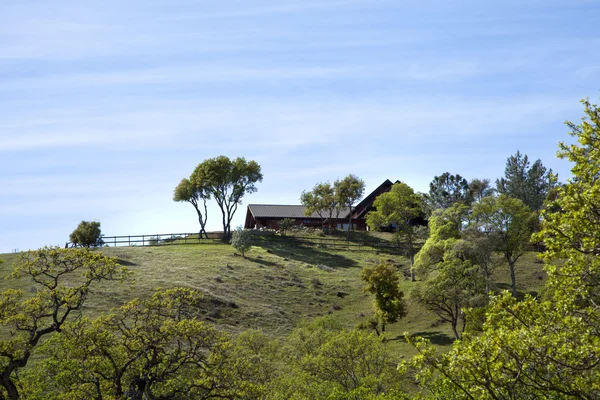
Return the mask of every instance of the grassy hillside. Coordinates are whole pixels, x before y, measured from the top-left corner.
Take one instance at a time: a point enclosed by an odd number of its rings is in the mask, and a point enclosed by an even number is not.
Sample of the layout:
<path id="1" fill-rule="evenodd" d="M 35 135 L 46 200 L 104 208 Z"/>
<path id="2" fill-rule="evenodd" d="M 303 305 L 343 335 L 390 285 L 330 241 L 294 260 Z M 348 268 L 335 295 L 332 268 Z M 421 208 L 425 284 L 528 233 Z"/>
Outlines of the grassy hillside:
<path id="1" fill-rule="evenodd" d="M 272 336 L 281 336 L 289 333 L 300 320 L 331 314 L 350 328 L 367 320 L 372 311 L 372 298 L 361 290 L 360 270 L 365 266 L 375 264 L 382 258 L 395 264 L 406 277 L 409 267 L 408 261 L 404 256 L 365 251 L 353 251 L 295 247 L 292 240 L 264 241 L 258 246 L 254 246 L 245 259 L 236 254 L 229 244 L 169 245 L 148 247 L 106 248 L 100 250 L 106 255 L 114 257 L 134 272 L 135 284 L 108 284 L 98 288 L 88 304 L 86 312 L 98 314 L 133 298 L 148 296 L 154 289 L 181 286 L 197 289 L 205 293 L 206 305 L 204 318 L 233 333 L 249 328 L 257 328 Z M 444 346 L 451 344 L 452 337 L 449 325 L 439 322 L 437 316 L 409 301 L 409 314 L 398 323 L 388 326 L 388 337 L 393 339 L 390 345 L 397 348 L 402 354 L 410 355 L 413 350 L 401 339 L 404 331 L 430 338 L 434 343 Z M 545 275 L 531 252 L 518 263 L 517 279 L 521 292 L 535 291 L 542 285 Z M 5 262 L 0 268 L 0 275 L 7 276 L 12 269 L 11 264 L 19 257 L 14 254 L 0 255 Z M 496 276 L 500 288 L 508 288 L 508 267 L 499 266 Z M 2 287 L 18 287 L 26 291 L 30 290 L 26 282 L 17 280 L 2 281 Z M 417 284 L 405 279 L 400 283 L 407 296 L 411 288 Z"/>

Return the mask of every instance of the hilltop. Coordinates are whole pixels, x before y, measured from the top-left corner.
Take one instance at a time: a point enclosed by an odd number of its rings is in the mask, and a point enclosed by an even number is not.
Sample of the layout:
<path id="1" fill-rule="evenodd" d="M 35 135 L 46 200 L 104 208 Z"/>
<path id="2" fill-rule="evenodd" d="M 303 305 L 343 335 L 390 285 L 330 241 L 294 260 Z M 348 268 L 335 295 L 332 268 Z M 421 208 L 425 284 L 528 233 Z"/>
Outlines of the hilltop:
<path id="1" fill-rule="evenodd" d="M 274 337 L 287 335 L 299 321 L 325 315 L 331 315 L 350 328 L 367 321 L 372 312 L 372 298 L 362 291 L 361 271 L 363 267 L 376 264 L 382 259 L 394 264 L 403 276 L 408 276 L 409 262 L 405 256 L 368 250 L 342 250 L 314 247 L 299 246 L 292 236 L 280 240 L 264 239 L 243 258 L 228 244 L 222 243 L 104 248 L 97 250 L 108 256 L 114 257 L 133 272 L 134 284 L 114 284 L 100 286 L 91 298 L 84 311 L 96 315 L 131 299 L 148 297 L 154 289 L 182 286 L 199 290 L 205 294 L 205 319 L 230 332 L 237 333 L 249 328 L 257 328 Z M 387 335 L 403 354 L 412 354 L 412 349 L 404 343 L 402 336 L 405 331 L 427 337 L 435 344 L 446 346 L 453 341 L 449 325 L 441 322 L 435 315 L 410 301 L 409 291 L 420 282 L 411 282 L 405 278 L 400 284 L 408 299 L 408 315 L 399 322 L 388 326 Z M 518 263 L 517 276 L 521 293 L 535 292 L 542 286 L 545 275 L 533 252 L 529 253 Z M 508 268 L 500 265 L 495 276 L 499 289 L 509 288 Z M 12 263 L 18 259 L 18 254 L 5 254 L 0 257 L 6 261 L 0 268 L 1 275 L 5 276 L 10 272 Z M 24 285 L 20 280 L 5 281 L 4 286 Z M 384 234 L 378 234 L 372 239 L 386 240 L 390 238 Z"/>

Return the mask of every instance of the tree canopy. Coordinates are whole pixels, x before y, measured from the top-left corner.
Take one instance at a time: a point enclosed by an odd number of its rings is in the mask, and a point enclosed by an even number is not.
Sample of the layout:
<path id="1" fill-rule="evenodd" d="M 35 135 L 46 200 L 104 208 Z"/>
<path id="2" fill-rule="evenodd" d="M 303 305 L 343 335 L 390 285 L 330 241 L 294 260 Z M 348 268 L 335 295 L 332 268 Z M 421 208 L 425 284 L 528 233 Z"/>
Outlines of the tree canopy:
<path id="1" fill-rule="evenodd" d="M 389 191 L 378 196 L 373 203 L 374 210 L 367 213 L 367 224 L 371 230 L 379 230 L 383 227 L 394 225 L 399 236 L 406 241 L 411 267 L 411 276 L 414 281 L 414 275 L 412 268 L 414 263 L 415 243 L 416 239 L 420 237 L 418 227 L 415 223 L 415 219 L 422 216 L 423 214 L 421 197 L 414 192 L 412 188 L 404 183 L 400 182 L 393 185 Z"/>
<path id="2" fill-rule="evenodd" d="M 522 155 L 518 150 L 515 155 L 510 156 L 507 160 L 505 171 L 505 176 L 496 180 L 496 188 L 499 193 L 519 199 L 526 205 L 533 210 L 538 211 L 542 209 L 545 199 L 552 188 L 556 186 L 557 181 L 557 177 L 553 174 L 551 169 L 547 170 L 538 158 L 531 166 L 527 155 Z"/>
<path id="3" fill-rule="evenodd" d="M 334 183 L 335 196 L 338 204 L 347 207 L 349 212 L 348 229 L 348 235 L 352 227 L 352 222 L 353 206 L 364 196 L 365 188 L 365 184 L 363 180 L 352 174 L 351 174 L 340 180 L 336 180 Z"/>
<path id="4" fill-rule="evenodd" d="M 19 370 L 26 367 L 42 339 L 50 335 L 61 331 L 72 315 L 84 306 L 92 287 L 103 281 L 121 281 L 128 276 L 128 271 L 117 263 L 116 259 L 107 257 L 87 249 L 69 249 L 46 248 L 25 253 L 16 264 L 11 278 L 27 280 L 34 289 L 34 294 L 27 296 L 22 290 L 7 289 L 0 293 L 0 326 L 2 334 L 0 341 L 0 398 L 19 399 L 19 391 L 16 383 Z"/>
<path id="5" fill-rule="evenodd" d="M 223 236 L 229 238 L 231 234 L 231 221 L 244 195 L 253 193 L 257 191 L 256 182 L 262 182 L 263 177 L 260 165 L 254 161 L 247 161 L 242 156 L 232 160 L 225 156 L 219 156 L 219 157 L 208 159 L 199 164 L 195 169 L 190 177 L 190 181 L 193 186 L 197 188 L 202 188 L 215 199 L 222 213 Z"/>
<path id="6" fill-rule="evenodd" d="M 72 243 L 77 246 L 88 247 L 86 248 L 100 246 L 103 244 L 102 237 L 101 228 L 100 230 L 101 223 L 98 221 L 81 221 L 81 222 L 74 231 L 70 234 L 69 238 Z"/>
<path id="7" fill-rule="evenodd" d="M 448 172 L 446 172 L 441 175 L 435 177 L 429 185 L 429 192 L 426 196 L 432 209 L 444 209 L 448 208 L 453 204 L 457 202 L 465 204 L 470 203 L 469 184 L 465 178 L 458 174 L 453 175 Z"/>
<path id="8" fill-rule="evenodd" d="M 600 334 L 598 327 L 600 316 L 598 289 L 600 281 L 600 212 L 598 202 L 600 189 L 600 109 L 584 99 L 586 117 L 578 124 L 566 122 L 578 144 L 560 144 L 559 156 L 574 162 L 572 180 L 558 189 L 558 196 L 542 211 L 541 229 L 535 239 L 543 241 L 546 251 L 543 256 L 548 277 L 545 287 L 550 296 L 546 301 L 527 296 L 521 301 L 506 293 L 494 298 L 487 310 L 482 332 L 465 334 L 460 342 L 455 343 L 450 351 L 440 355 L 422 339 L 409 338 L 420 354 L 410 362 L 418 370 L 417 379 L 427 388 L 430 398 L 487 399 L 594 399 L 600 397 Z"/>
<path id="9" fill-rule="evenodd" d="M 187 202 L 192 205 L 197 213 L 200 226 L 199 236 L 203 235 L 208 238 L 205 227 L 206 227 L 207 217 L 207 202 L 210 198 L 210 194 L 206 187 L 193 184 L 188 178 L 184 178 L 174 189 L 173 200 L 177 202 Z M 200 207 L 200 201 L 202 201 L 203 207 L 203 213 Z"/>

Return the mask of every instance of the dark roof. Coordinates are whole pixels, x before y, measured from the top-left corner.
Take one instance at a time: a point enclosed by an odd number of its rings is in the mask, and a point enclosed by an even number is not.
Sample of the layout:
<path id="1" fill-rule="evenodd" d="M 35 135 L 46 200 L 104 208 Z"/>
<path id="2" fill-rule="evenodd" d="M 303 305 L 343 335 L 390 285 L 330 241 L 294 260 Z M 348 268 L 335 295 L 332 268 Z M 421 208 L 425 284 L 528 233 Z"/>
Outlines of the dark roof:
<path id="1" fill-rule="evenodd" d="M 307 216 L 305 214 L 305 207 L 301 205 L 273 205 L 251 204 L 247 206 L 254 218 L 294 218 L 298 219 L 307 218 L 322 218 L 316 213 L 311 214 L 313 215 Z M 348 217 L 348 209 L 341 209 L 339 216 L 340 219 Z M 325 219 L 328 215 L 328 213 L 324 213 Z"/>

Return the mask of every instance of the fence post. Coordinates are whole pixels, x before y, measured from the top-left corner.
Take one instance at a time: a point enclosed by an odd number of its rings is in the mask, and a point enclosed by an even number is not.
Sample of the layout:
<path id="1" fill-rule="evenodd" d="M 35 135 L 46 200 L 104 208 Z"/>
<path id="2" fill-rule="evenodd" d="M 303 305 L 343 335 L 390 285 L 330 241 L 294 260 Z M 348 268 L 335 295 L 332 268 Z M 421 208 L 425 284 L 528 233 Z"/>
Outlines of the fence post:
<path id="1" fill-rule="evenodd" d="M 129 234 L 128 239 L 128 245 L 130 248 L 131 244 L 131 237 Z"/>
<path id="2" fill-rule="evenodd" d="M 116 247 L 116 237 L 117 236 L 113 237 L 114 241 L 114 247 Z"/>
<path id="3" fill-rule="evenodd" d="M 142 246 L 145 246 L 145 237 L 146 236 L 142 235 Z"/>

